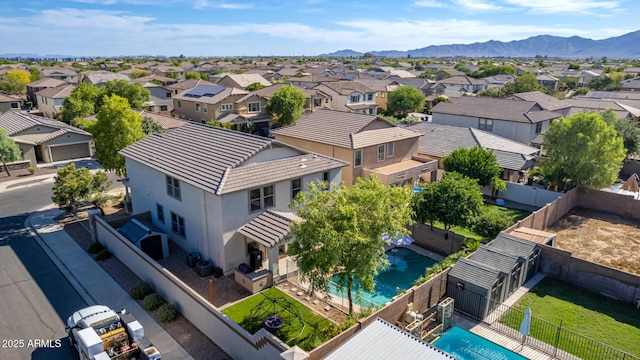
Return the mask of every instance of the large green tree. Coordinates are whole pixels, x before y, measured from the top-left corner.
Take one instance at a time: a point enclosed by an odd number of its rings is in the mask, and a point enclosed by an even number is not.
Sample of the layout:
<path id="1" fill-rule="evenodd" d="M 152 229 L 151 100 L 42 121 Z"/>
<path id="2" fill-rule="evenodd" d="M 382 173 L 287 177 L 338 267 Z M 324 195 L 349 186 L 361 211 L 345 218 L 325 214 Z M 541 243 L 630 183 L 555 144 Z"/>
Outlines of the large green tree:
<path id="1" fill-rule="evenodd" d="M 627 118 L 619 118 L 612 109 L 608 109 L 601 113 L 602 118 L 608 125 L 613 126 L 619 136 L 623 137 L 623 142 L 627 155 L 627 156 L 635 154 L 640 150 L 640 127 L 638 126 L 638 122 Z"/>
<path id="2" fill-rule="evenodd" d="M 100 89 L 100 95 L 96 102 L 96 111 L 99 111 L 103 104 L 104 96 L 117 95 L 127 100 L 131 108 L 141 109 L 144 102 L 149 101 L 150 97 L 150 92 L 139 83 L 131 83 L 126 80 L 113 80 L 105 83 Z"/>
<path id="3" fill-rule="evenodd" d="M 451 152 L 450 155 L 443 157 L 442 161 L 445 171 L 450 172 L 457 172 L 473 179 L 476 179 L 481 186 L 487 186 L 491 185 L 493 179 L 499 176 L 503 170 L 499 165 L 494 154 L 489 150 L 484 149 L 475 145 L 472 149 L 463 148 L 459 148 Z"/>
<path id="4" fill-rule="evenodd" d="M 607 124 L 599 114 L 578 113 L 551 123 L 548 129 L 544 134 L 544 145 L 550 164 L 562 170 L 566 177 L 566 183 L 570 186 L 576 186 L 582 188 L 599 188 L 611 184 L 616 180 L 626 154 L 622 137 L 618 135 L 614 127 Z"/>
<path id="5" fill-rule="evenodd" d="M 107 171 L 115 171 L 118 176 L 125 176 L 126 172 L 125 159 L 118 152 L 125 147 L 144 137 L 142 130 L 142 116 L 131 109 L 126 99 L 116 95 L 105 96 L 104 103 L 97 115 L 97 121 L 93 130 L 96 144 L 96 158 L 104 167 Z"/>
<path id="6" fill-rule="evenodd" d="M 513 82 L 506 84 L 503 88 L 502 93 L 506 96 L 516 93 L 520 93 L 536 91 L 544 91 L 544 87 L 538 83 L 536 76 L 532 72 L 528 72 L 519 73 L 515 78 Z"/>
<path id="7" fill-rule="evenodd" d="M 432 228 L 434 220 L 442 223 L 445 231 L 449 231 L 452 226 L 468 226 L 475 217 L 480 213 L 483 202 L 482 194 L 477 181 L 456 172 L 446 172 L 441 181 L 428 183 L 421 191 L 417 193 L 413 200 L 413 207 L 415 214 L 415 220 L 421 223 L 428 223 Z"/>
<path id="8" fill-rule="evenodd" d="M 87 168 L 76 168 L 75 162 L 59 170 L 58 171 L 54 181 L 52 201 L 61 209 L 69 213 L 76 210 L 79 206 L 83 205 L 85 200 L 91 200 L 97 205 L 101 205 L 100 199 L 106 199 L 105 195 L 112 185 L 104 172 L 99 171 L 94 174 Z"/>
<path id="9" fill-rule="evenodd" d="M 8 176 L 11 176 L 9 169 L 6 163 L 16 161 L 21 158 L 21 152 L 18 146 L 13 139 L 9 137 L 5 129 L 0 128 L 0 159 Z"/>
<path id="10" fill-rule="evenodd" d="M 352 289 L 372 291 L 375 285 L 374 276 L 389 264 L 384 251 L 382 233 L 401 234 L 407 233 L 406 227 L 411 221 L 411 208 L 409 204 L 413 193 L 409 187 L 384 186 L 375 176 L 367 179 L 358 178 L 353 188 L 339 187 L 332 191 L 325 191 L 324 187 L 310 184 L 308 190 L 300 193 L 290 205 L 303 220 L 292 224 L 292 236 L 294 240 L 291 251 L 295 258 L 299 268 L 301 278 L 310 285 L 310 292 L 318 291 L 327 295 L 331 277 L 337 274 L 337 282 L 347 289 L 350 315 L 353 309 Z"/>
<path id="11" fill-rule="evenodd" d="M 412 86 L 407 85 L 403 86 L 400 86 L 389 93 L 387 101 L 387 107 L 389 112 L 400 118 L 404 118 L 410 112 L 421 112 L 424 110 L 426 97 L 421 91 Z"/>
<path id="12" fill-rule="evenodd" d="M 269 100 L 267 106 L 267 111 L 274 116 L 274 121 L 275 123 L 283 126 L 295 123 L 302 114 L 306 100 L 306 97 L 304 93 L 296 87 L 290 85 L 288 86 L 284 86 L 277 90 Z"/>
<path id="13" fill-rule="evenodd" d="M 31 73 L 28 71 L 20 69 L 14 69 L 16 70 L 11 70 L 6 73 L 0 82 L 0 89 L 10 94 L 24 94 L 26 91 L 26 86 L 31 80 Z"/>
<path id="14" fill-rule="evenodd" d="M 160 124 L 152 119 L 152 118 L 145 116 L 142 120 L 141 127 L 142 125 L 142 130 L 145 135 L 149 135 L 153 133 L 157 133 L 160 134 L 164 133 L 164 130 Z"/>
<path id="15" fill-rule="evenodd" d="M 81 82 L 64 101 L 62 109 L 59 116 L 61 121 L 71 124 L 75 121 L 95 114 L 95 105 L 97 100 L 100 95 L 100 89 L 90 83 Z"/>

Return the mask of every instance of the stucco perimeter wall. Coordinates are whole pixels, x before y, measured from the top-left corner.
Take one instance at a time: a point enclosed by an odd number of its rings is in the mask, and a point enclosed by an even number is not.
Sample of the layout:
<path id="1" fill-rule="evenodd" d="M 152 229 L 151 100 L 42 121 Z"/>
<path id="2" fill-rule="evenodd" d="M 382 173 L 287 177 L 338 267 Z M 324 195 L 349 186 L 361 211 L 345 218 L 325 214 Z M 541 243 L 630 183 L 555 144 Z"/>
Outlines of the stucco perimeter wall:
<path id="1" fill-rule="evenodd" d="M 449 232 L 445 239 L 445 235 L 448 233 L 443 230 L 436 228 L 431 229 L 428 224 L 413 224 L 409 229 L 411 232 L 416 244 L 426 249 L 445 256 L 455 252 L 459 251 L 464 240 L 463 236 L 450 232 Z"/>
<path id="2" fill-rule="evenodd" d="M 527 227 L 543 231 L 568 213 L 577 203 L 579 195 L 579 189 L 573 189 L 565 194 L 561 197 L 549 203 L 518 222 L 504 231 L 507 233 L 514 229 L 522 227 Z"/>
<path id="3" fill-rule="evenodd" d="M 344 343 L 352 336 L 377 318 L 383 319 L 394 325 L 398 325 L 398 321 L 404 316 L 408 304 L 413 302 L 413 308 L 416 313 L 424 313 L 438 303 L 446 295 L 446 285 L 449 268 L 421 285 L 411 288 L 388 305 L 375 312 L 367 318 L 362 319 L 356 324 L 317 348 L 311 351 L 309 360 L 319 360 Z"/>
<path id="4" fill-rule="evenodd" d="M 174 304 L 180 313 L 228 354 L 232 359 L 263 359 L 282 360 L 281 353 L 290 348 L 267 331 L 263 329 L 252 335 L 230 319 L 171 273 L 161 267 L 152 259 L 124 238 L 101 218 L 95 216 L 95 226 L 97 239 L 122 262 L 141 279 L 148 282 L 158 294 L 162 296 L 168 303 Z"/>
<path id="5" fill-rule="evenodd" d="M 588 191 L 580 192 L 576 206 L 599 211 L 613 213 L 627 218 L 640 219 L 640 200 L 635 200 L 633 196 L 619 194 L 610 192 L 595 190 L 586 190 Z"/>
<path id="6" fill-rule="evenodd" d="M 507 190 L 498 192 L 498 197 L 508 201 L 511 201 L 532 206 L 541 207 L 563 196 L 565 193 L 551 191 L 544 189 L 517 183 L 511 182 L 506 182 Z M 490 187 L 483 187 L 481 190 L 484 195 L 490 196 L 492 195 L 492 191 Z"/>

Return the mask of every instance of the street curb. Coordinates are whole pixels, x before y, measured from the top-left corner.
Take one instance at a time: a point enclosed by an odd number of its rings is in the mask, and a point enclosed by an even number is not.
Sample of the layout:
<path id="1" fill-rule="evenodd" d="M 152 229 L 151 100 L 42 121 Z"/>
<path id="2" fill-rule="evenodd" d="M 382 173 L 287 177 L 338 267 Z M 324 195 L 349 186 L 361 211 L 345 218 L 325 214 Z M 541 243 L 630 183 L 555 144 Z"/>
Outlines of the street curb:
<path id="1" fill-rule="evenodd" d="M 97 300 L 89 290 L 82 284 L 61 259 L 57 251 L 41 238 L 40 234 L 34 229 L 32 222 L 32 217 L 45 211 L 54 210 L 48 207 L 47 208 L 38 210 L 30 214 L 25 222 L 25 226 L 29 229 L 30 234 L 34 237 L 42 249 L 65 277 L 88 306 L 98 304 Z"/>

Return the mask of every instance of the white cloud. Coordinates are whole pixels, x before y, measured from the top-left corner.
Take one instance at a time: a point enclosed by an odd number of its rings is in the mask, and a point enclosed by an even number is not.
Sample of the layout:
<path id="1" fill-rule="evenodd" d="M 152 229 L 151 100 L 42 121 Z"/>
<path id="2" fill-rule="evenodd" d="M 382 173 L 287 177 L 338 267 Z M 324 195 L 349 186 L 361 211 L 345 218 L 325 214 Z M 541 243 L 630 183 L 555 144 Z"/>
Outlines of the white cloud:
<path id="1" fill-rule="evenodd" d="M 515 6 L 522 7 L 528 9 L 533 13 L 542 13 L 546 14 L 553 13 L 561 13 L 587 15 L 597 14 L 601 11 L 615 11 L 620 9 L 620 1 L 581 0 L 565 0 L 561 1 L 555 0 L 505 0 L 505 2 Z"/>
<path id="2" fill-rule="evenodd" d="M 414 1 L 414 5 L 420 7 L 427 7 L 442 8 L 446 7 L 446 3 L 440 0 L 441 1 L 435 0 L 417 0 L 419 1 Z"/>
<path id="3" fill-rule="evenodd" d="M 456 5 L 461 6 L 468 10 L 497 10 L 502 9 L 502 7 L 493 3 L 489 2 L 482 1 L 476 0 L 452 0 Z"/>
<path id="4" fill-rule="evenodd" d="M 197 9 L 212 8 L 224 9 L 231 10 L 243 10 L 250 9 L 254 7 L 254 5 L 250 3 L 237 3 L 225 2 L 202 0 L 198 0 L 200 1 L 196 1 L 193 7 Z"/>

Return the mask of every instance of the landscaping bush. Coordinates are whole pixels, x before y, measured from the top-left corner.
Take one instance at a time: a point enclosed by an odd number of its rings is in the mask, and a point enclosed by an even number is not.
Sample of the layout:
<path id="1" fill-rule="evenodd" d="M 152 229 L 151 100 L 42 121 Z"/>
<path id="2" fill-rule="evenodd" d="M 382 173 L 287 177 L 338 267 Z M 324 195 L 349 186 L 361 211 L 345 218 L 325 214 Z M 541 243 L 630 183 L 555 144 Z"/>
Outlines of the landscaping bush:
<path id="1" fill-rule="evenodd" d="M 103 249 L 99 251 L 96 256 L 96 260 L 101 261 L 106 260 L 110 258 L 112 254 L 110 253 L 108 249 Z"/>
<path id="2" fill-rule="evenodd" d="M 148 295 L 153 293 L 153 289 L 151 287 L 147 282 L 143 281 L 142 281 L 137 284 L 131 289 L 131 295 L 134 299 L 141 300 L 145 298 Z"/>
<path id="3" fill-rule="evenodd" d="M 28 167 L 27 168 L 27 169 L 32 175 L 36 173 L 37 173 L 38 169 L 38 168 L 34 166 L 30 166 Z"/>
<path id="4" fill-rule="evenodd" d="M 467 238 L 463 243 L 460 251 L 453 253 L 448 256 L 441 262 L 434 265 L 426 270 L 425 274 L 417 279 L 413 285 L 416 286 L 421 284 L 427 281 L 437 274 L 438 274 L 445 270 L 456 262 L 460 257 L 464 257 L 474 252 L 479 247 L 480 243 L 478 240 Z"/>
<path id="5" fill-rule="evenodd" d="M 161 296 L 156 293 L 153 293 L 148 295 L 144 297 L 143 304 L 144 308 L 147 310 L 154 310 L 160 307 L 164 302 L 164 301 Z"/>
<path id="6" fill-rule="evenodd" d="M 506 215 L 504 213 L 491 211 L 483 211 L 473 220 L 472 230 L 476 233 L 484 237 L 492 239 L 496 237 L 500 232 L 513 224 L 513 221 Z"/>
<path id="7" fill-rule="evenodd" d="M 177 315 L 177 311 L 175 305 L 166 303 L 161 306 L 160 307 L 158 311 L 158 319 L 163 322 L 169 322 L 173 320 L 174 320 Z"/>
<path id="8" fill-rule="evenodd" d="M 104 248 L 104 246 L 100 243 L 96 241 L 89 246 L 88 251 L 91 254 L 96 254 L 103 250 Z"/>

